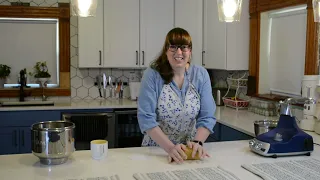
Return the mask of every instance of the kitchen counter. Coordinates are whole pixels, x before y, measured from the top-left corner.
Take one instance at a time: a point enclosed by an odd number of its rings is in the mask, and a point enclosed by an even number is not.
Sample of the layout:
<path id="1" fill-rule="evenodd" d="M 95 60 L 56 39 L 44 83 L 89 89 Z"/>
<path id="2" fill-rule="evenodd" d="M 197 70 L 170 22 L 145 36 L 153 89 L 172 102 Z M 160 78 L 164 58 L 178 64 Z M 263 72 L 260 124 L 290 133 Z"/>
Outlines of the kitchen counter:
<path id="1" fill-rule="evenodd" d="M 89 177 L 96 177 L 111 176 L 117 174 L 121 180 L 133 180 L 133 173 L 144 173 L 183 169 L 191 169 L 201 167 L 215 167 L 219 166 L 235 175 L 242 180 L 259 180 L 259 177 L 247 171 L 240 166 L 243 164 L 260 163 L 265 162 L 270 163 L 278 161 L 291 160 L 299 160 L 311 158 L 320 159 L 320 146 L 315 146 L 314 152 L 309 156 L 281 157 L 276 159 L 263 157 L 251 152 L 248 146 L 248 141 L 230 141 L 226 142 L 207 143 L 204 145 L 212 157 L 203 160 L 191 161 L 186 161 L 179 165 L 175 163 L 168 164 L 166 154 L 162 149 L 155 147 L 123 148 L 124 149 L 109 149 L 107 159 L 98 161 L 90 158 L 90 151 L 76 151 L 65 164 L 51 166 L 41 165 L 38 158 L 32 154 L 4 155 L 0 157 L 0 169 L 1 179 L 6 180 L 18 179 L 33 180 L 48 180 L 53 179 L 57 180 L 76 179 L 85 179 Z"/>
<path id="2" fill-rule="evenodd" d="M 13 107 L 0 107 L 0 111 L 18 111 L 39 110 L 55 110 L 76 109 L 106 109 L 127 108 L 137 108 L 137 101 L 133 101 L 129 99 L 125 98 L 123 99 L 111 99 L 91 100 L 81 100 L 61 101 L 54 101 L 54 105 L 52 106 L 23 106 L 17 107 L 19 106 Z"/>
<path id="3" fill-rule="evenodd" d="M 268 117 L 260 115 L 250 112 L 246 110 L 236 110 L 232 108 L 226 107 L 217 107 L 216 111 L 215 115 L 216 113 L 217 122 L 232 128 L 249 135 L 255 137 L 254 126 L 254 121 L 267 119 L 276 120 L 279 118 L 275 116 L 273 117 Z M 313 137 L 313 141 L 316 143 L 320 144 L 320 135 L 315 133 L 316 132 L 304 131 Z"/>
<path id="4" fill-rule="evenodd" d="M 133 101 L 129 99 L 104 99 L 102 100 L 83 100 L 61 101 L 56 101 L 54 106 L 42 106 L 20 107 L 0 107 L 0 111 L 14 111 L 47 110 L 56 110 L 79 109 L 102 109 L 133 108 L 137 108 L 137 101 Z M 246 110 L 237 110 L 232 108 L 221 106 L 217 106 L 216 109 L 215 115 L 217 119 L 217 122 L 232 128 L 249 135 L 255 137 L 254 130 L 254 120 L 273 119 L 277 119 L 277 117 L 268 117 L 253 113 Z M 313 132 L 305 131 L 309 134 L 313 136 L 315 143 L 320 143 L 320 135 Z"/>

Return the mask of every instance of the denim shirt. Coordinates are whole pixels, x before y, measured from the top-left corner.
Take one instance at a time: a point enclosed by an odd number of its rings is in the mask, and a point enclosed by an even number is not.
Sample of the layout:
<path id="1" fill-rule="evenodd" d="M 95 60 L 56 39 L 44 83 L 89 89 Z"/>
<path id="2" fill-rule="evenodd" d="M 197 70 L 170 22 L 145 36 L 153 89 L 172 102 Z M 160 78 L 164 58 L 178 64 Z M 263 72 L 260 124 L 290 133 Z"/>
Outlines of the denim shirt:
<path id="1" fill-rule="evenodd" d="M 198 92 L 200 96 L 200 110 L 196 121 L 196 128 L 203 127 L 207 128 L 213 134 L 213 128 L 216 123 L 216 119 L 214 115 L 216 109 L 216 105 L 214 99 L 213 99 L 211 83 L 207 70 L 201 66 L 195 65 L 190 65 L 189 69 L 185 74 L 185 76 L 182 88 L 180 90 L 174 81 L 170 82 L 169 85 L 173 90 L 179 97 L 184 104 L 185 96 L 189 86 L 189 81 L 194 85 Z M 145 71 L 142 80 L 138 100 L 138 120 L 140 128 L 142 133 L 145 134 L 147 130 L 158 126 L 157 119 L 157 113 L 156 113 L 158 101 L 161 92 L 164 85 L 164 81 L 160 75 L 159 72 L 149 67 Z"/>

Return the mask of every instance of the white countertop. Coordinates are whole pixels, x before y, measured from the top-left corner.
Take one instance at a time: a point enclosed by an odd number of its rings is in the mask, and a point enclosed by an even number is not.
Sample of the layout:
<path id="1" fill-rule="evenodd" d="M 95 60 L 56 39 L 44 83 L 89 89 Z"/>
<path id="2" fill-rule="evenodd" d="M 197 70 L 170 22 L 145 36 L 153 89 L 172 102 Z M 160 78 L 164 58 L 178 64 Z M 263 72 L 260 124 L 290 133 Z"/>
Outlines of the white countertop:
<path id="1" fill-rule="evenodd" d="M 99 161 L 91 159 L 90 155 L 90 151 L 76 151 L 65 164 L 51 166 L 41 165 L 38 158 L 32 154 L 4 155 L 0 156 L 0 170 L 1 180 L 14 180 L 18 179 L 31 180 L 49 180 L 53 179 L 57 180 L 76 179 L 92 177 L 110 176 L 118 174 L 121 180 L 133 180 L 133 173 L 143 173 L 181 169 L 191 169 L 199 167 L 215 167 L 219 166 L 228 171 L 234 173 L 240 180 L 259 180 L 260 178 L 242 168 L 241 164 L 261 163 L 266 162 L 270 163 L 278 161 L 291 160 L 296 160 L 312 158 L 320 158 L 320 147 L 316 146 L 310 157 L 306 156 L 280 157 L 276 159 L 263 157 L 251 152 L 248 146 L 248 141 L 227 141 L 229 142 L 206 143 L 205 146 L 212 158 L 202 160 L 192 161 L 186 161 L 180 165 L 173 163 L 169 164 L 167 161 L 167 155 L 162 149 L 154 147 L 125 148 L 121 149 L 109 149 L 107 159 Z"/>
<path id="2" fill-rule="evenodd" d="M 122 99 L 115 99 L 107 98 L 109 99 L 93 100 L 73 100 L 69 101 L 63 100 L 65 101 L 58 101 L 60 100 L 54 101 L 54 106 L 30 106 L 10 107 L 0 107 L 0 112 L 3 111 L 23 111 L 28 110 L 26 111 L 33 110 L 55 110 L 76 109 L 105 109 L 126 108 L 137 108 L 137 101 L 133 101 L 129 99 L 126 98 Z"/>
<path id="3" fill-rule="evenodd" d="M 269 117 L 268 117 L 253 113 L 246 110 L 236 110 L 232 108 L 226 107 L 217 107 L 216 111 L 215 115 L 216 113 L 217 122 L 232 128 L 249 135 L 255 137 L 254 126 L 254 121 L 259 120 L 269 119 L 273 120 L 277 120 L 277 116 Z M 315 133 L 316 132 L 304 131 L 313 137 L 313 141 L 316 143 L 320 144 L 320 135 Z"/>

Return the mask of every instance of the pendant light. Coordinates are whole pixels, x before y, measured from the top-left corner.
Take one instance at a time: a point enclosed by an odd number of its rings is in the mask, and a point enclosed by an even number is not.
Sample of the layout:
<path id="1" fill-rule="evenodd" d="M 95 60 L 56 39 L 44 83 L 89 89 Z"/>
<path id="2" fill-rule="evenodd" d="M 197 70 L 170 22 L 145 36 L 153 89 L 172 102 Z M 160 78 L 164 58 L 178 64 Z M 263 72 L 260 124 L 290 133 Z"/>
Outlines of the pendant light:
<path id="1" fill-rule="evenodd" d="M 88 17 L 92 16 L 95 17 L 96 15 L 97 4 L 98 4 L 97 0 L 71 0 L 71 15 L 74 16 L 84 17 Z"/>
<path id="2" fill-rule="evenodd" d="M 320 22 L 320 0 L 313 0 L 313 8 L 314 18 L 314 22 Z"/>
<path id="3" fill-rule="evenodd" d="M 229 22 L 240 21 L 241 14 L 241 10 L 242 0 L 217 0 L 218 9 L 219 19 L 220 22 Z"/>

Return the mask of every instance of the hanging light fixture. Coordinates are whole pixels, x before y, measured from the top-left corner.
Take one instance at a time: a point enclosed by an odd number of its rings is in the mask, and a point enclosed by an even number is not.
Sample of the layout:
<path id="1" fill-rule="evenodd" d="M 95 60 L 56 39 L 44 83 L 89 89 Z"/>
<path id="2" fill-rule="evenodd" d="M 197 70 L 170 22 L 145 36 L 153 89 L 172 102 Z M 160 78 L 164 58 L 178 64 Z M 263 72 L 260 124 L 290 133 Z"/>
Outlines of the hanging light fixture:
<path id="1" fill-rule="evenodd" d="M 313 0 L 313 8 L 314 18 L 314 22 L 320 22 L 320 0 Z"/>
<path id="2" fill-rule="evenodd" d="M 219 17 L 219 21 L 224 22 L 229 22 L 240 21 L 241 11 L 242 0 L 217 0 L 218 10 Z"/>
<path id="3" fill-rule="evenodd" d="M 74 16 L 85 17 L 96 16 L 97 2 L 98 4 L 97 0 L 71 0 L 71 15 Z"/>

